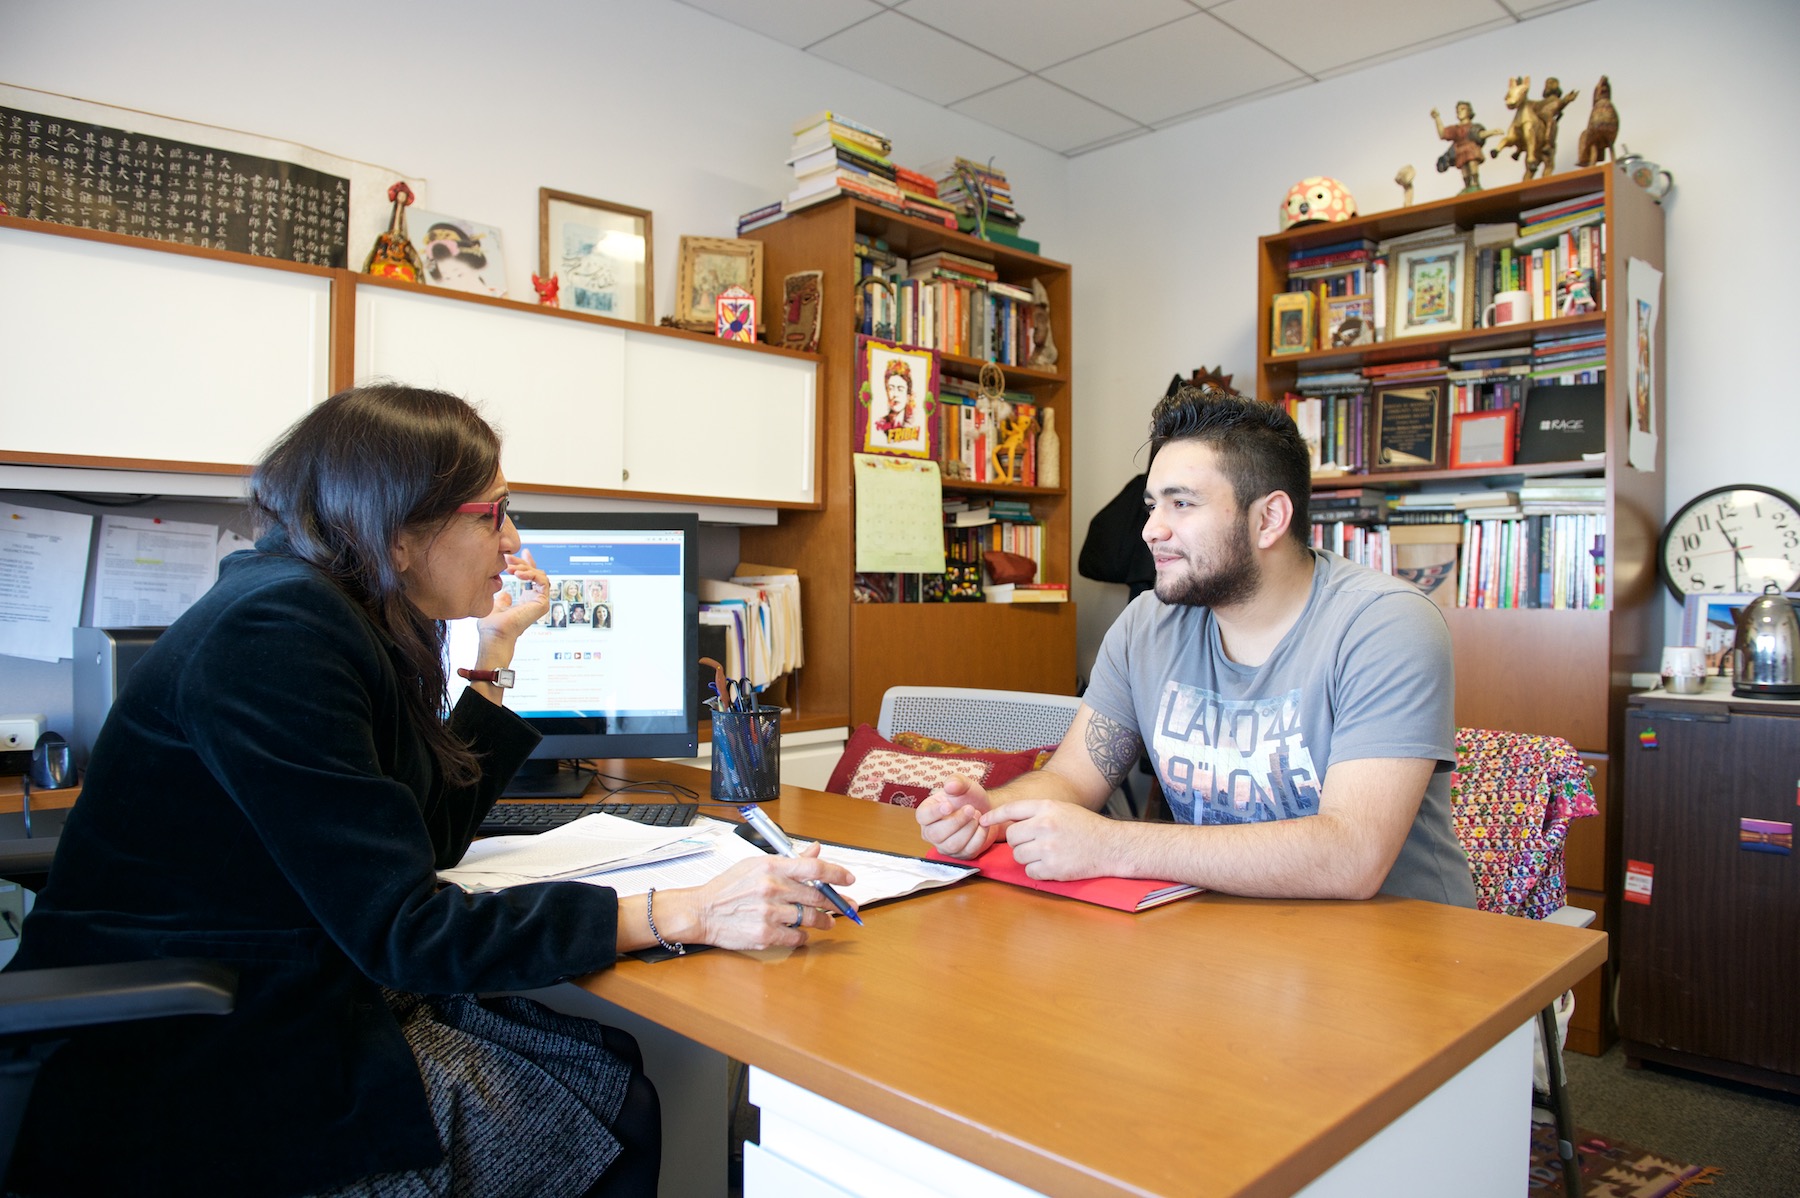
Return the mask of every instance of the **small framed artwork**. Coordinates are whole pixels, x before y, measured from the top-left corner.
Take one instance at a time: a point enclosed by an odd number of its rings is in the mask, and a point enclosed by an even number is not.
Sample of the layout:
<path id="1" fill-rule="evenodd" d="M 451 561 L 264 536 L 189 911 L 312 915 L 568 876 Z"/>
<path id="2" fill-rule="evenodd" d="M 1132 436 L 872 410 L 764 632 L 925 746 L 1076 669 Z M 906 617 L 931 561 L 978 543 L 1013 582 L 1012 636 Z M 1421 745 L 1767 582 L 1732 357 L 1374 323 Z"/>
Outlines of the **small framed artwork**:
<path id="1" fill-rule="evenodd" d="M 539 188 L 539 274 L 546 288 L 553 273 L 557 278 L 557 307 L 644 324 L 653 323 L 652 285 L 654 276 L 651 212 L 546 188 Z"/>
<path id="2" fill-rule="evenodd" d="M 1440 383 L 1380 387 L 1374 393 L 1374 440 L 1370 469 L 1375 470 L 1426 470 L 1438 468 L 1442 463 L 1440 435 L 1445 393 Z"/>
<path id="3" fill-rule="evenodd" d="M 1452 420 L 1450 462 L 1452 468 L 1507 466 L 1513 464 L 1518 409 L 1509 406 L 1501 409 L 1455 414 Z"/>
<path id="4" fill-rule="evenodd" d="M 934 350 L 897 345 L 874 338 L 858 337 L 858 383 L 854 416 L 856 452 L 902 456 L 930 460 L 936 457 L 939 363 Z"/>
<path id="5" fill-rule="evenodd" d="M 729 287 L 741 287 L 754 298 L 758 312 L 762 310 L 762 241 L 707 238 L 685 235 L 680 238 L 676 298 L 673 319 L 680 327 L 710 332 L 715 330 L 717 298 Z"/>
<path id="6" fill-rule="evenodd" d="M 1329 349 L 1370 344 L 1374 341 L 1374 305 L 1372 296 L 1365 294 L 1337 297 L 1324 297 L 1323 302 L 1324 310 L 1321 315 L 1320 349 Z"/>
<path id="7" fill-rule="evenodd" d="M 1270 339 L 1270 354 L 1277 355 L 1306 352 L 1314 346 L 1314 304 L 1312 295 L 1307 292 L 1280 293 L 1273 298 Z"/>
<path id="8" fill-rule="evenodd" d="M 408 224 L 415 237 L 424 266 L 423 280 L 427 285 L 479 295 L 502 297 L 506 294 L 504 261 L 498 229 L 461 218 L 446 216 L 415 208 L 408 213 Z"/>
<path id="9" fill-rule="evenodd" d="M 747 290 L 738 286 L 732 286 L 720 293 L 715 302 L 715 335 L 722 339 L 744 342 L 754 342 L 757 320 L 755 300 Z"/>
<path id="10" fill-rule="evenodd" d="M 1389 338 L 1454 333 L 1471 326 L 1472 289 L 1468 280 L 1469 242 L 1463 236 L 1421 245 L 1408 245 L 1394 250 L 1389 271 Z"/>

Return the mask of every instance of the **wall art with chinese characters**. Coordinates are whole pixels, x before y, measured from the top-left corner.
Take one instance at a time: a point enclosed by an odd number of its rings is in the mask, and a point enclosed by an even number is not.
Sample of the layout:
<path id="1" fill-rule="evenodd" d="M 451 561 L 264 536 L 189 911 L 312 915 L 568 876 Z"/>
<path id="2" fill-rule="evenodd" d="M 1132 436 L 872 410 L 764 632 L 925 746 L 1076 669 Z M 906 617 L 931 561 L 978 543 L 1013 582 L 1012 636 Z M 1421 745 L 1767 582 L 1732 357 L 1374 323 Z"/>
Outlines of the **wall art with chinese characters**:
<path id="1" fill-rule="evenodd" d="M 51 116 L 10 106 L 0 106 L 0 196 L 13 216 L 323 266 L 345 267 L 348 259 L 350 179 L 287 162 L 89 122 Z"/>

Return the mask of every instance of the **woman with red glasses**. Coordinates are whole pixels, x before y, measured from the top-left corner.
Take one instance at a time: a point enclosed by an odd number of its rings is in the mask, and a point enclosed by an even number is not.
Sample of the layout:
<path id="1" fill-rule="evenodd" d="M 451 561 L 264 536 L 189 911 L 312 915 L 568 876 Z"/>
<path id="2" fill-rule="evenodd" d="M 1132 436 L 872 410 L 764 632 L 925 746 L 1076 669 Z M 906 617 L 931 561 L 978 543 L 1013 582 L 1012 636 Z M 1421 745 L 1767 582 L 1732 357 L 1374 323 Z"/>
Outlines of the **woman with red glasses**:
<path id="1" fill-rule="evenodd" d="M 6 1188 L 25 1194 L 654 1195 L 660 1158 L 659 1111 L 629 1036 L 522 999 L 472 996 L 537 988 L 607 967 L 623 951 L 690 941 L 743 949 L 798 944 L 830 922 L 811 880 L 848 884 L 848 872 L 812 857 L 747 861 L 705 886 L 621 900 L 610 889 L 567 881 L 470 894 L 436 879 L 465 852 L 481 820 L 538 738 L 481 675 L 510 665 L 516 636 L 547 613 L 549 586 L 510 522 L 496 434 L 462 399 L 394 384 L 344 391 L 290 428 L 257 468 L 250 488 L 257 548 L 226 558 L 218 582 L 139 662 L 99 736 L 46 886 L 24 928 L 16 969 L 187 956 L 219 959 L 240 975 L 234 1012 L 80 1031 L 42 1067 Z M 443 622 L 478 617 L 477 678 L 447 713 Z M 508 572 L 524 585 L 516 602 L 502 586 Z"/>

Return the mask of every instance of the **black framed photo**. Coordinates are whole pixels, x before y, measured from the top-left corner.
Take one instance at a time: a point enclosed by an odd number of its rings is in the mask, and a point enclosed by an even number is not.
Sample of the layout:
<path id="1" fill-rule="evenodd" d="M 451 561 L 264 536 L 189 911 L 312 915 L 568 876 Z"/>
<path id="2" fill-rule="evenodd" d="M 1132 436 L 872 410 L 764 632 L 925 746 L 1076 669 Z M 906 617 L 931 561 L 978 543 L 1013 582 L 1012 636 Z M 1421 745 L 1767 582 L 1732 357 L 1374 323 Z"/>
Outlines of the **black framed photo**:
<path id="1" fill-rule="evenodd" d="M 1433 382 L 1378 388 L 1374 394 L 1374 425 L 1370 469 L 1381 471 L 1414 471 L 1440 468 L 1443 463 L 1442 437 L 1444 405 L 1444 384 Z"/>

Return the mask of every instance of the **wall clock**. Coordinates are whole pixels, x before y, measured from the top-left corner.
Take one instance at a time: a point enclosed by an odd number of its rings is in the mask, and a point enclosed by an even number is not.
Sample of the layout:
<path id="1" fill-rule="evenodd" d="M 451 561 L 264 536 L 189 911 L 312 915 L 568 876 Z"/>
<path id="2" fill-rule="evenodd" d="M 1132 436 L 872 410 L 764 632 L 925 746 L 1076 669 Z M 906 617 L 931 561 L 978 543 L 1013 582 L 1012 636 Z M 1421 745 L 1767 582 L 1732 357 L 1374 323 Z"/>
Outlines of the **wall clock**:
<path id="1" fill-rule="evenodd" d="M 1669 521 L 1661 537 L 1658 562 L 1665 582 L 1679 602 L 1692 592 L 1712 591 L 1742 594 L 1759 594 L 1771 583 L 1782 591 L 1794 591 L 1800 583 L 1800 504 L 1780 491 L 1752 483 L 1716 488 L 1689 501 Z"/>

